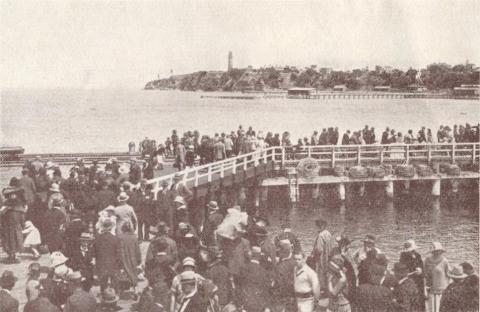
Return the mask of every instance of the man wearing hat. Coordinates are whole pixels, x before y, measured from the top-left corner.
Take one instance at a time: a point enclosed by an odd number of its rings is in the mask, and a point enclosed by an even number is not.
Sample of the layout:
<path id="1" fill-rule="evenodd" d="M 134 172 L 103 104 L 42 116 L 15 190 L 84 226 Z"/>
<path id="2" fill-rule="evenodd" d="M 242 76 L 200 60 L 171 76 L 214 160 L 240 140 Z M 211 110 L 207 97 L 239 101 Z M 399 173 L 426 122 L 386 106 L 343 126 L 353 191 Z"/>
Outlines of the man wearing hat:
<path id="1" fill-rule="evenodd" d="M 425 306 L 424 283 L 423 268 L 424 264 L 421 255 L 416 251 L 418 247 L 416 245 L 414 240 L 410 239 L 405 242 L 403 246 L 403 250 L 400 255 L 400 259 L 399 262 L 404 265 L 407 269 L 410 277 L 415 283 L 419 291 L 418 293 L 419 297 L 416 302 L 420 311 L 424 310 Z"/>
<path id="2" fill-rule="evenodd" d="M 169 186 L 170 190 L 173 192 L 172 195 L 174 199 L 176 196 L 180 196 L 184 198 L 186 202 L 190 201 L 193 195 L 192 191 L 187 187 L 183 180 L 184 176 L 181 172 L 177 172 L 174 174 L 173 183 Z"/>
<path id="3" fill-rule="evenodd" d="M 161 221 L 157 226 L 157 236 L 150 244 L 146 254 L 145 263 L 154 258 L 157 253 L 159 252 L 157 248 L 157 242 L 162 241 L 166 241 L 167 247 L 165 250 L 166 255 L 171 257 L 174 264 L 178 261 L 178 254 L 177 245 L 175 241 L 169 235 L 170 228 L 168 226 L 165 222 Z"/>
<path id="4" fill-rule="evenodd" d="M 327 281 L 327 268 L 329 259 L 335 246 L 335 241 L 331 234 L 327 229 L 327 221 L 320 219 L 316 219 L 315 223 L 318 230 L 318 234 L 316 238 L 312 252 L 312 256 L 314 257 L 316 265 L 316 271 L 319 277 L 320 285 L 326 285 Z"/>
<path id="5" fill-rule="evenodd" d="M 265 227 L 266 226 L 259 226 L 255 227 L 254 238 L 255 245 L 260 246 L 262 255 L 261 264 L 269 271 L 275 270 L 274 269 L 277 261 L 276 256 L 276 248 L 272 240 L 269 236 L 269 234 Z"/>
<path id="6" fill-rule="evenodd" d="M 255 312 L 263 312 L 265 308 L 270 307 L 270 292 L 271 282 L 272 282 L 268 273 L 261 265 L 262 258 L 261 247 L 255 246 L 251 248 L 250 261 L 245 264 L 241 269 L 239 277 L 239 284 L 241 303 L 243 304 L 244 310 Z"/>
<path id="7" fill-rule="evenodd" d="M 218 226 L 222 223 L 224 216 L 220 213 L 218 205 L 216 201 L 210 201 L 207 205 L 208 211 L 208 215 L 205 221 L 204 229 L 202 233 L 202 239 L 204 244 L 208 246 L 216 245 L 217 244 L 215 232 Z"/>
<path id="8" fill-rule="evenodd" d="M 182 300 L 189 295 L 185 293 L 182 286 L 185 276 L 191 276 L 194 281 L 196 287 L 203 283 L 204 277 L 199 274 L 195 272 L 196 267 L 196 263 L 194 259 L 190 257 L 186 257 L 182 262 L 183 272 L 175 276 L 172 282 L 171 289 L 170 288 L 171 294 L 171 311 L 179 311 L 175 309 L 182 305 Z M 190 273 L 184 273 L 188 271 Z"/>
<path id="9" fill-rule="evenodd" d="M 407 266 L 400 262 L 394 264 L 394 272 L 397 283 L 393 291 L 395 311 L 422 311 L 418 302 L 420 299 L 419 293 L 420 291 L 417 286 L 415 282 L 409 275 L 409 270 Z M 424 299 L 420 302 L 424 305 Z"/>
<path id="10" fill-rule="evenodd" d="M 122 265 L 121 262 L 122 257 L 121 252 L 121 246 L 119 238 L 111 233 L 110 230 L 113 225 L 110 219 L 106 219 L 103 224 L 104 232 L 98 235 L 95 239 L 91 248 L 92 258 L 95 258 L 95 264 L 101 290 L 103 291 L 107 286 L 110 279 L 114 288 L 117 286 L 117 277 Z"/>
<path id="11" fill-rule="evenodd" d="M 117 235 L 122 233 L 122 227 L 124 223 L 131 223 L 133 226 L 133 231 L 135 231 L 137 227 L 137 217 L 134 210 L 132 206 L 130 206 L 127 202 L 130 198 L 126 192 L 121 192 L 117 198 L 119 204 L 115 208 L 115 214 L 117 218 L 116 231 Z"/>
<path id="12" fill-rule="evenodd" d="M 45 212 L 42 236 L 42 240 L 46 246 L 47 245 L 50 252 L 62 250 L 64 242 L 62 233 L 63 234 L 61 229 L 65 226 L 67 220 L 67 216 L 62 205 L 63 202 L 58 196 L 57 199 L 53 200 L 50 208 Z M 60 194 L 59 192 L 54 194 Z"/>
<path id="13" fill-rule="evenodd" d="M 22 176 L 19 181 L 20 186 L 24 191 L 24 195 L 27 205 L 30 206 L 34 203 L 35 199 L 36 187 L 34 180 L 30 177 L 28 168 L 24 168 L 23 170 L 22 168 Z"/>
<path id="14" fill-rule="evenodd" d="M 204 274 L 204 278 L 211 280 L 218 288 L 217 293 L 219 305 L 222 307 L 226 305 L 233 299 L 233 294 L 232 281 L 231 276 L 226 263 L 223 258 L 222 251 L 216 246 L 211 246 L 207 248 L 207 259 L 205 259 L 207 263 L 207 267 Z"/>
<path id="15" fill-rule="evenodd" d="M 27 302 L 25 306 L 23 312 L 61 312 L 61 309 L 54 305 L 50 300 L 48 296 L 49 294 L 50 281 L 47 279 L 41 279 L 37 287 L 39 293 L 37 298 Z"/>
<path id="16" fill-rule="evenodd" d="M 298 239 L 294 233 L 292 233 L 292 231 L 291 226 L 287 223 L 282 223 L 281 227 L 282 231 L 280 234 L 275 237 L 274 242 L 275 246 L 278 248 L 280 247 L 279 244 L 280 241 L 285 239 L 289 240 L 293 247 L 293 252 L 296 253 L 301 251 L 302 250 L 300 241 Z"/>
<path id="17" fill-rule="evenodd" d="M 463 267 L 459 265 L 455 265 L 452 269 L 448 271 L 448 275 L 452 280 L 453 282 L 449 284 L 443 293 L 442 297 L 441 297 L 439 310 L 440 312 L 463 311 L 468 311 L 465 306 L 465 301 L 468 290 L 465 286 L 463 282 L 467 275 L 463 271 Z M 478 311 L 478 306 L 476 308 Z"/>
<path id="18" fill-rule="evenodd" d="M 275 311 L 282 311 L 291 312 L 295 311 L 294 281 L 293 276 L 295 268 L 295 261 L 293 258 L 293 247 L 291 241 L 287 239 L 278 241 L 278 249 L 277 253 L 279 260 L 274 270 L 273 293 L 275 298 L 274 300 L 276 308 Z"/>
<path id="19" fill-rule="evenodd" d="M 376 236 L 372 234 L 367 234 L 364 240 L 363 241 L 363 247 L 362 247 L 356 251 L 353 255 L 353 259 L 356 264 L 359 265 L 361 261 L 365 259 L 367 256 L 367 252 L 375 248 L 376 254 L 380 254 L 382 253 L 380 249 L 375 246 L 376 242 Z"/>
<path id="20" fill-rule="evenodd" d="M 459 265 L 463 268 L 463 272 L 467 275 L 463 282 L 466 292 L 464 297 L 465 309 L 468 311 L 475 311 L 479 306 L 479 280 L 478 276 L 475 271 L 474 267 L 468 262 L 464 262 Z"/>
<path id="21" fill-rule="evenodd" d="M 71 294 L 68 298 L 65 304 L 64 312 L 89 311 L 95 311 L 97 302 L 95 296 L 88 291 L 85 291 L 82 287 L 82 274 L 78 271 L 73 271 L 66 276 Z"/>
<path id="22" fill-rule="evenodd" d="M 174 228 L 174 232 L 177 232 L 179 223 L 188 223 L 190 219 L 189 216 L 189 211 L 188 211 L 186 203 L 183 197 L 179 196 L 176 196 L 174 200 L 174 209 L 175 207 L 174 214 L 174 219 L 173 217 L 175 227 Z"/>
<path id="23" fill-rule="evenodd" d="M 19 301 L 11 295 L 11 291 L 13 288 L 17 280 L 12 271 L 6 270 L 1 274 L 0 280 L 0 311 L 5 312 L 17 312 L 19 308 Z"/>

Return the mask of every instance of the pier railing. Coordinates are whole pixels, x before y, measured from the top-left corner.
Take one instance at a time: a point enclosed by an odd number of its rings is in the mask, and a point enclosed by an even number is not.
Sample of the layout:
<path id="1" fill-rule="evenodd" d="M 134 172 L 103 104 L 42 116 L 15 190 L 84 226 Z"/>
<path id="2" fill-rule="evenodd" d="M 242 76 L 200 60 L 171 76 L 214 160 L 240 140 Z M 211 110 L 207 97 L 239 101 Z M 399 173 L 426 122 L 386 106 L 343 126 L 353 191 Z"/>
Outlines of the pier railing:
<path id="1" fill-rule="evenodd" d="M 271 147 L 219 161 L 186 169 L 181 172 L 184 183 L 194 187 L 211 182 L 253 167 L 270 162 L 274 162 L 277 168 L 295 167 L 301 159 L 309 157 L 317 160 L 321 166 L 333 168 L 337 165 L 343 166 L 417 163 L 422 164 L 445 163 L 474 163 L 479 161 L 480 149 L 480 143 L 441 143 L 439 144 L 409 144 L 367 145 L 305 146 L 299 147 Z M 153 184 L 154 190 L 159 190 L 164 180 L 169 184 L 173 183 L 174 173 L 149 180 L 148 184 Z"/>

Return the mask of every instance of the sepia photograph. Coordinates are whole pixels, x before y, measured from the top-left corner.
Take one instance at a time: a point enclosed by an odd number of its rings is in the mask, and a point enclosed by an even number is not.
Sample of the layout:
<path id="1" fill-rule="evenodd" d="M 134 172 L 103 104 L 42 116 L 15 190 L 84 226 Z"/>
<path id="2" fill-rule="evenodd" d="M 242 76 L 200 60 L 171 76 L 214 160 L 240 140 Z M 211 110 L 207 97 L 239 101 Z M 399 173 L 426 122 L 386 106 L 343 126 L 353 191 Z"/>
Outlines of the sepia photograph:
<path id="1" fill-rule="evenodd" d="M 480 52 L 480 0 L 202 0 L 72 0 L 30 1 L 0 0 L 0 312 L 479 312 Z"/>

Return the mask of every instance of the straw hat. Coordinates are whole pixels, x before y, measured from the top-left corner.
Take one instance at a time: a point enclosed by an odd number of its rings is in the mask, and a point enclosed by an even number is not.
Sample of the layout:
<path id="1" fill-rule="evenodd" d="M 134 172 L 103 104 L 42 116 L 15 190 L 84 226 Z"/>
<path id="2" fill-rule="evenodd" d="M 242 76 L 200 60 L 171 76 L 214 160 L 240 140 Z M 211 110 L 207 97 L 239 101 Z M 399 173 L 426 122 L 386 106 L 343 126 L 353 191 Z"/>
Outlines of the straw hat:
<path id="1" fill-rule="evenodd" d="M 51 265 L 52 267 L 56 267 L 65 263 L 69 260 L 68 259 L 63 253 L 59 251 L 56 251 L 52 253 L 50 257 L 51 259 L 52 264 Z"/>
<path id="2" fill-rule="evenodd" d="M 25 223 L 25 227 L 26 229 L 32 227 L 33 225 L 33 223 L 29 220 L 28 219 Z"/>
<path id="3" fill-rule="evenodd" d="M 118 301 L 119 297 L 116 294 L 114 289 L 110 287 L 109 287 L 105 289 L 102 294 L 102 303 L 105 304 L 114 304 Z"/>
<path id="4" fill-rule="evenodd" d="M 185 271 L 181 273 L 180 276 L 181 283 L 192 283 L 196 282 L 196 277 L 195 272 L 191 271 Z"/>
<path id="5" fill-rule="evenodd" d="M 439 242 L 432 242 L 432 247 L 431 252 L 440 251 L 445 252 L 445 251 L 441 243 Z"/>
<path id="6" fill-rule="evenodd" d="M 53 192 L 60 192 L 60 188 L 58 184 L 57 183 L 53 183 L 50 188 L 50 191 Z"/>
<path id="7" fill-rule="evenodd" d="M 462 279 L 468 276 L 463 272 L 463 267 L 459 265 L 455 265 L 451 270 L 449 270 L 447 274 L 450 278 L 455 279 Z"/>
<path id="8" fill-rule="evenodd" d="M 216 201 L 210 201 L 207 205 L 207 207 L 211 210 L 217 210 L 219 209 L 218 204 Z"/>
<path id="9" fill-rule="evenodd" d="M 407 240 L 404 244 L 404 251 L 406 251 L 408 252 L 416 250 L 418 247 L 416 245 L 414 240 L 412 239 Z"/>
<path id="10" fill-rule="evenodd" d="M 194 259 L 190 257 L 187 257 L 183 259 L 182 264 L 183 267 L 189 266 L 194 267 L 196 267 L 196 263 Z"/>
<path id="11" fill-rule="evenodd" d="M 174 200 L 175 203 L 179 203 L 183 205 L 185 205 L 185 202 L 183 197 L 181 196 L 176 196 Z"/>
<path id="12" fill-rule="evenodd" d="M 117 201 L 120 202 L 124 202 L 128 200 L 129 198 L 128 194 L 125 192 L 121 192 L 117 198 Z"/>

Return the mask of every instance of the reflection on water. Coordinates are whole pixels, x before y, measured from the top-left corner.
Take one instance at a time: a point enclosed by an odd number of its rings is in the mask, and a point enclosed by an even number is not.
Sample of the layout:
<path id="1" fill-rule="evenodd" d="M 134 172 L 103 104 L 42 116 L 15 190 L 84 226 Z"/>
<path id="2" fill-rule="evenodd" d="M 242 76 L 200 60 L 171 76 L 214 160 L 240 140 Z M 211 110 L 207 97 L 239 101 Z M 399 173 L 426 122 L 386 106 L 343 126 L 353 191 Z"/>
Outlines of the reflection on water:
<path id="1" fill-rule="evenodd" d="M 431 193 L 431 184 L 427 182 L 412 182 L 408 194 L 402 189 L 402 185 L 395 185 L 396 196 L 393 201 L 386 200 L 383 195 L 384 190 L 374 184 L 366 186 L 366 194 L 363 198 L 353 194 L 359 190 L 354 186 L 347 187 L 347 198 L 345 203 L 338 202 L 335 187 L 321 187 L 318 198 L 312 200 L 312 191 L 306 188 L 301 190 L 301 199 L 296 208 L 289 209 L 285 203 L 288 199 L 277 194 L 286 193 L 279 190 L 272 190 L 268 210 L 271 217 L 271 226 L 273 231 L 279 231 L 279 227 L 284 220 L 288 220 L 305 247 L 306 253 L 310 252 L 315 239 L 316 229 L 314 223 L 315 218 L 323 218 L 329 222 L 329 230 L 336 236 L 344 232 L 353 239 L 352 250 L 360 247 L 366 234 L 371 233 L 377 235 L 378 247 L 387 255 L 391 263 L 397 261 L 404 241 L 414 239 L 419 247 L 419 252 L 424 256 L 428 253 L 430 241 L 437 240 L 441 242 L 447 251 L 447 257 L 453 264 L 468 261 L 478 267 L 479 249 L 478 206 L 478 181 L 462 181 L 458 194 L 451 194 L 448 183 L 443 183 L 442 198 L 432 198 Z"/>

